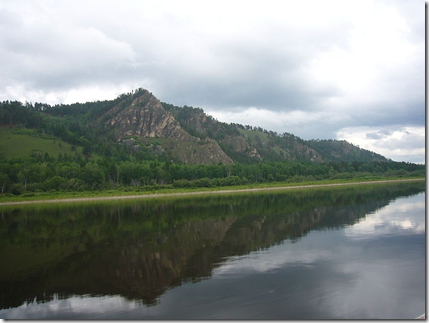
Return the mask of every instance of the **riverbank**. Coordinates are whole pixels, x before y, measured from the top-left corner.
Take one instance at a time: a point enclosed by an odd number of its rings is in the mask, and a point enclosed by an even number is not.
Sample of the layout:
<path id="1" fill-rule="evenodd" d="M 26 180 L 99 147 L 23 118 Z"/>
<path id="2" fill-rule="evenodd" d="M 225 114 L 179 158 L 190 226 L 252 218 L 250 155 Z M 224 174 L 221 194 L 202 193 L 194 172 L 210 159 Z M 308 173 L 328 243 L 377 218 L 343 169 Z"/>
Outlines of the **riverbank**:
<path id="1" fill-rule="evenodd" d="M 23 200 L 7 200 L 7 197 L 0 201 L 0 206 L 7 205 L 18 205 L 44 203 L 81 202 L 90 201 L 147 198 L 153 198 L 173 196 L 199 195 L 206 194 L 217 194 L 249 192 L 273 190 L 282 190 L 325 187 L 349 186 L 354 185 L 377 184 L 416 181 L 425 181 L 425 178 L 410 178 L 406 179 L 393 179 L 358 181 L 334 182 L 336 181 L 319 183 L 315 182 L 299 183 L 290 183 L 288 186 L 283 183 L 277 183 L 277 185 L 260 185 L 256 187 L 249 187 L 243 188 L 242 186 L 213 189 L 190 189 L 184 190 L 166 189 L 161 192 L 144 192 L 137 194 L 127 194 L 123 192 L 116 191 L 117 195 L 108 195 L 113 192 L 98 192 L 99 196 L 69 197 L 62 196 L 57 198 L 49 198 L 49 196 L 35 196 L 20 198 Z"/>

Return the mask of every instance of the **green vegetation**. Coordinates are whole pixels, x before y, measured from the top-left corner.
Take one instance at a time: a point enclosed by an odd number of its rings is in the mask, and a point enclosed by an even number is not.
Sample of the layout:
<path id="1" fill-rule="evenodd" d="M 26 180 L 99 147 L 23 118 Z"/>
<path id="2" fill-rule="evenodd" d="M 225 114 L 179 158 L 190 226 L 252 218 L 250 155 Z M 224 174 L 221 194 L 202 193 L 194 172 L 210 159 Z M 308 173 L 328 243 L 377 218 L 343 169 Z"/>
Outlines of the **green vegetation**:
<path id="1" fill-rule="evenodd" d="M 32 199 L 51 197 L 138 194 L 169 190 L 173 192 L 191 190 L 214 190 L 234 187 L 239 188 L 267 186 L 283 186 L 298 183 L 321 183 L 333 181 L 358 181 L 394 178 L 425 178 L 425 166 L 388 160 L 381 156 L 355 147 L 344 141 L 324 140 L 305 141 L 289 133 L 279 134 L 256 127 L 222 123 L 204 114 L 204 110 L 185 106 L 181 108 L 162 102 L 163 108 L 171 112 L 183 128 L 194 137 L 193 141 L 183 141 L 174 137 L 130 137 L 119 140 L 115 133 L 115 129 L 105 123 L 115 114 L 136 102 L 142 107 L 151 96 L 142 88 L 111 101 L 101 101 L 79 104 L 51 106 L 47 104 L 10 101 L 0 102 L 0 201 Z M 181 162 L 208 150 L 198 150 L 206 145 L 206 138 L 217 142 L 224 152 L 234 160 L 234 164 L 186 164 Z M 256 159 L 247 153 L 257 150 L 261 157 Z M 146 101 L 136 100 L 146 97 Z"/>
<path id="2" fill-rule="evenodd" d="M 79 103 L 67 105 L 61 104 L 53 106 L 48 104 L 11 101 L 0 102 L 0 127 L 33 129 L 41 136 L 55 137 L 77 147 L 81 147 L 84 155 L 90 157 L 94 154 L 122 159 L 127 156 L 134 156 L 137 160 L 190 161 L 198 163 L 202 156 L 213 153 L 208 151 L 204 145 L 195 145 L 190 149 L 184 142 L 183 138 L 171 137 L 167 134 L 162 138 L 150 138 L 158 141 L 167 140 L 155 151 L 150 147 L 144 145 L 147 138 L 136 136 L 139 132 L 133 132 L 136 118 L 134 111 L 144 106 L 147 111 L 153 111 L 158 100 L 143 88 L 124 94 L 113 100 Z M 354 146 L 344 141 L 328 140 L 315 140 L 307 141 L 287 132 L 280 134 L 257 127 L 232 123 L 228 124 L 218 121 L 205 113 L 202 109 L 185 106 L 179 107 L 166 103 L 160 103 L 163 109 L 170 112 L 181 126 L 195 141 L 209 139 L 216 141 L 223 152 L 215 158 L 223 162 L 230 158 L 235 162 L 244 164 L 276 161 L 274 162 L 291 161 L 303 162 L 356 161 L 389 161 L 383 156 Z M 109 121 L 123 111 L 129 111 L 125 117 L 130 123 L 113 126 Z M 119 138 L 118 133 L 124 132 L 124 126 L 134 138 Z M 164 128 L 165 124 L 161 125 L 154 121 L 150 126 Z M 152 119 L 153 115 L 149 113 L 138 117 Z M 18 157 L 13 154 L 4 158 Z"/>
<path id="3" fill-rule="evenodd" d="M 56 136 L 43 134 L 42 132 L 34 129 L 0 127 L 0 150 L 5 159 L 25 157 L 31 155 L 40 154 L 44 155 L 46 153 L 52 156 L 57 156 L 60 154 L 82 154 L 83 147 L 78 147 L 62 140 Z"/>
<path id="4" fill-rule="evenodd" d="M 425 178 L 425 167 L 421 165 L 391 162 L 355 163 L 340 163 L 318 164 L 290 162 L 249 165 L 244 164 L 224 165 L 190 165 L 151 161 L 116 161 L 106 158 L 100 158 L 96 161 L 64 154 L 55 159 L 47 154 L 43 156 L 31 156 L 27 158 L 11 159 L 0 164 L 0 190 L 0 202 L 85 197 L 93 197 L 148 194 L 159 193 L 176 193 L 200 191 L 276 187 L 299 185 L 340 183 L 413 178 Z"/>

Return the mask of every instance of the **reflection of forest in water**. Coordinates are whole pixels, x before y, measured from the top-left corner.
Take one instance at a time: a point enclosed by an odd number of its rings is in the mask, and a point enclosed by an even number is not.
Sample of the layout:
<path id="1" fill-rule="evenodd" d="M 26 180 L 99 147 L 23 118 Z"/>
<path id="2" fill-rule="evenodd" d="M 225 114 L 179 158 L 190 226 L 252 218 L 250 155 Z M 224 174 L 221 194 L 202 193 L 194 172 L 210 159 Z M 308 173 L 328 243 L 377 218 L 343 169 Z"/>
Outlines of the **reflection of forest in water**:
<path id="1" fill-rule="evenodd" d="M 16 307 L 25 302 L 51 300 L 56 293 L 60 298 L 72 295 L 118 295 L 147 304 L 156 304 L 157 298 L 168 289 L 189 281 L 196 281 L 211 275 L 212 270 L 223 262 L 225 257 L 243 255 L 289 240 L 293 242 L 312 230 L 331 229 L 353 224 L 399 197 L 413 195 L 425 190 L 425 181 L 412 183 L 315 189 L 208 196 L 83 203 L 70 205 L 18 206 L 0 208 L 2 219 L 0 242 L 0 308 Z"/>

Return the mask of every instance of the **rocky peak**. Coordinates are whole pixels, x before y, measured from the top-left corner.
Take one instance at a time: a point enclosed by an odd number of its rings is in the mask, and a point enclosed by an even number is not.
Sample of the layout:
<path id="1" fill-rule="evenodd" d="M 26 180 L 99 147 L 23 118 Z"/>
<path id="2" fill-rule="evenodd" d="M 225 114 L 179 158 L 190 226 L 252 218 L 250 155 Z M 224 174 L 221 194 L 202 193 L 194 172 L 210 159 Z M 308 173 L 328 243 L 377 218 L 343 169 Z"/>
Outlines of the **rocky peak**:
<path id="1" fill-rule="evenodd" d="M 107 112 L 113 116 L 104 123 L 106 123 L 116 128 L 116 133 L 120 139 L 134 136 L 156 138 L 154 137 L 171 138 L 182 138 L 186 136 L 186 132 L 181 127 L 172 114 L 163 108 L 159 100 L 147 91 L 143 91 L 143 93 L 132 100 L 131 104 L 124 107 L 124 102 L 122 102 Z"/>

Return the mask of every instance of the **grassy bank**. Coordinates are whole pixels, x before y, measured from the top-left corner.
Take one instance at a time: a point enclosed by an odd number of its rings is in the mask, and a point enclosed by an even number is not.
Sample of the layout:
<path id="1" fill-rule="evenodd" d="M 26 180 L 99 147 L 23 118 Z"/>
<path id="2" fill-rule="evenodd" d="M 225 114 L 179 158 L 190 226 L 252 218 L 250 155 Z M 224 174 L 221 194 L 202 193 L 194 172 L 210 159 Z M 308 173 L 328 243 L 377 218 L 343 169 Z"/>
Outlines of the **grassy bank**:
<path id="1" fill-rule="evenodd" d="M 409 178 L 393 177 L 389 178 L 383 177 L 370 177 L 372 178 L 339 179 L 312 181 L 289 183 L 282 182 L 264 183 L 259 183 L 243 185 L 216 187 L 190 188 L 174 188 L 170 186 L 146 186 L 133 188 L 129 187 L 113 190 L 73 192 L 63 192 L 59 191 L 51 192 L 40 192 L 23 194 L 19 196 L 7 196 L 4 194 L 0 194 L 0 205 L 21 202 L 27 203 L 49 201 L 49 202 L 74 199 L 75 200 L 106 198 L 118 198 L 151 196 L 186 194 L 192 194 L 239 191 L 252 190 L 299 188 L 304 187 L 338 185 L 347 184 L 351 185 L 355 184 L 372 183 L 376 184 L 379 183 L 403 181 L 424 181 L 425 177 L 415 178 Z"/>

